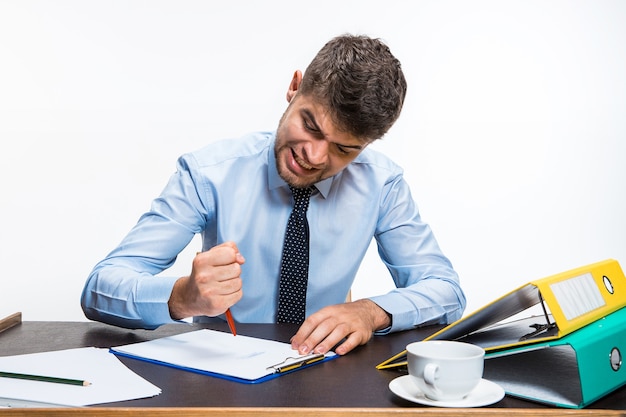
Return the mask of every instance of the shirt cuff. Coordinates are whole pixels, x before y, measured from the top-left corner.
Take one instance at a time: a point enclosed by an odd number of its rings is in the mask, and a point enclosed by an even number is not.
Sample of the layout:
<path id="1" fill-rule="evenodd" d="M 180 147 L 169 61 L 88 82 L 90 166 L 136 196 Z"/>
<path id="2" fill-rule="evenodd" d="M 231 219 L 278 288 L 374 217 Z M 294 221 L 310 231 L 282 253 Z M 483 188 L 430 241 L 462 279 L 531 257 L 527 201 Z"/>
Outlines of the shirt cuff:
<path id="1" fill-rule="evenodd" d="M 144 320 L 144 325 L 148 328 L 155 328 L 165 324 L 174 323 L 179 322 L 171 318 L 168 303 L 174 284 L 178 279 L 178 277 L 161 277 L 157 276 L 150 279 L 144 279 L 139 282 L 139 288 L 136 294 L 141 294 L 141 298 L 135 301 L 136 306 L 139 316 Z"/>
<path id="2" fill-rule="evenodd" d="M 375 303 L 391 316 L 391 325 L 386 328 L 374 332 L 375 335 L 381 335 L 413 328 L 417 320 L 415 308 L 413 304 L 404 297 L 395 297 L 391 294 L 386 294 L 368 298 Z"/>

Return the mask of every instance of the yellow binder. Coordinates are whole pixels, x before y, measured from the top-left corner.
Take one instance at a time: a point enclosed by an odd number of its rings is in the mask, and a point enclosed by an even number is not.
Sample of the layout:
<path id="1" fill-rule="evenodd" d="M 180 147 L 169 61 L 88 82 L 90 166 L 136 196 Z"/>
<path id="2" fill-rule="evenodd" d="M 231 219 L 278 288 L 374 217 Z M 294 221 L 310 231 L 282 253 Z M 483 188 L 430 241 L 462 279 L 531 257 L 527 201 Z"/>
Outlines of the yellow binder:
<path id="1" fill-rule="evenodd" d="M 430 336 L 424 340 L 457 340 L 476 344 L 491 352 L 537 342 L 558 339 L 599 319 L 626 306 L 626 279 L 618 262 L 612 259 L 603 261 L 530 282 L 508 293 L 469 315 L 451 324 Z M 384 369 L 406 365 L 406 350 L 378 364 L 377 369 Z M 536 307 L 541 307 L 540 314 L 521 320 L 516 318 Z"/>

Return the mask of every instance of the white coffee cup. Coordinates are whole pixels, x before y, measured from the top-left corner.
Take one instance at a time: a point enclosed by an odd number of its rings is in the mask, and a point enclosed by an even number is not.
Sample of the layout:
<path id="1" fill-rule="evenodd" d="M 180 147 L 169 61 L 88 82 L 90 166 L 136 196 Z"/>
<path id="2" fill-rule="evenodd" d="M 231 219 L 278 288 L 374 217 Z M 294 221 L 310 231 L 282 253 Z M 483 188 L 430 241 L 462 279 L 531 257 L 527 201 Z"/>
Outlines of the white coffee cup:
<path id="1" fill-rule="evenodd" d="M 452 341 L 432 340 L 412 343 L 407 346 L 407 353 L 408 369 L 410 377 L 421 391 L 431 400 L 440 401 L 460 400 L 467 396 L 478 384 L 482 378 L 484 365 L 484 351 L 481 347 L 467 343 Z"/>

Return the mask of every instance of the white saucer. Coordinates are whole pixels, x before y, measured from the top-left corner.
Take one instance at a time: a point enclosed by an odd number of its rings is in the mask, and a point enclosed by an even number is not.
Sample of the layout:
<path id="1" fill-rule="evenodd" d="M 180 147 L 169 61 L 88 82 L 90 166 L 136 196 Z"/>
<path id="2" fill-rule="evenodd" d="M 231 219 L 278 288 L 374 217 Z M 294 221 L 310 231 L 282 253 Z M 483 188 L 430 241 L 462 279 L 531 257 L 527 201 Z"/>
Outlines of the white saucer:
<path id="1" fill-rule="evenodd" d="M 457 407 L 461 408 L 478 407 L 489 405 L 498 402 L 504 397 L 505 393 L 502 387 L 493 382 L 483 379 L 479 383 L 476 388 L 463 399 L 450 401 L 437 401 L 427 398 L 420 390 L 411 379 L 409 375 L 405 375 L 394 379 L 390 382 L 389 387 L 392 392 L 402 398 L 416 403 L 438 407 Z"/>

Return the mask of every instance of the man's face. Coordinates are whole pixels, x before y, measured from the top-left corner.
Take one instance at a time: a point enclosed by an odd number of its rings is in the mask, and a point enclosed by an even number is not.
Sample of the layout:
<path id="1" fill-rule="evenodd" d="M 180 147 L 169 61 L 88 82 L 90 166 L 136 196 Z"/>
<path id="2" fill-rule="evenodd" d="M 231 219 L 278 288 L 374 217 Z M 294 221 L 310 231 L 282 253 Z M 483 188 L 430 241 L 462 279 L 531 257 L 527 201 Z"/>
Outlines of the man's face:
<path id="1" fill-rule="evenodd" d="M 327 109 L 322 106 L 310 97 L 298 94 L 293 97 L 278 126 L 275 148 L 277 170 L 282 179 L 292 186 L 299 188 L 307 187 L 338 173 L 354 160 L 367 145 L 367 143 L 350 134 L 337 129 Z"/>

